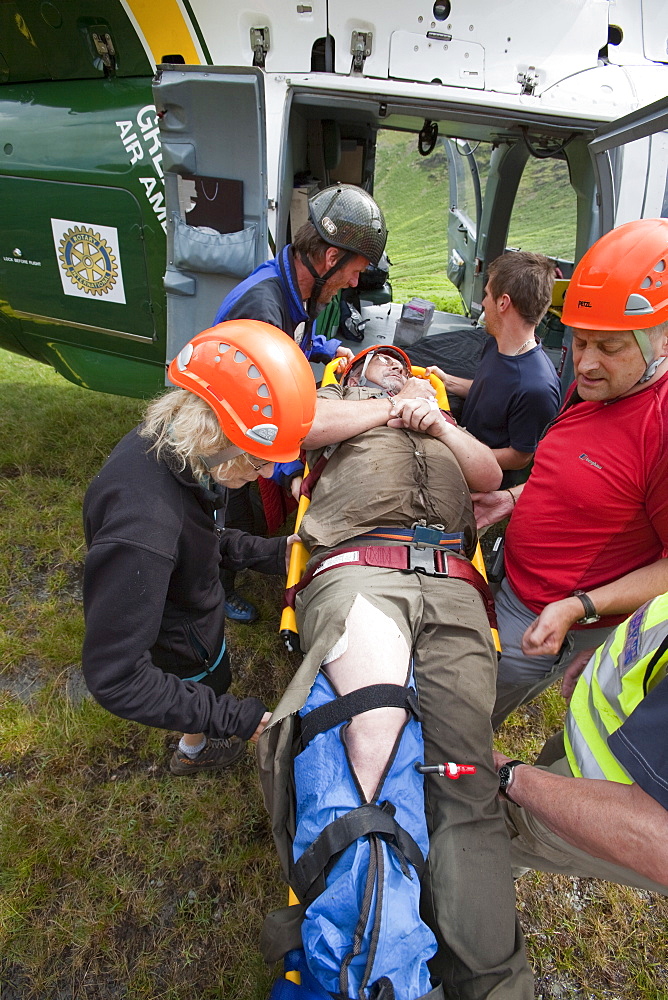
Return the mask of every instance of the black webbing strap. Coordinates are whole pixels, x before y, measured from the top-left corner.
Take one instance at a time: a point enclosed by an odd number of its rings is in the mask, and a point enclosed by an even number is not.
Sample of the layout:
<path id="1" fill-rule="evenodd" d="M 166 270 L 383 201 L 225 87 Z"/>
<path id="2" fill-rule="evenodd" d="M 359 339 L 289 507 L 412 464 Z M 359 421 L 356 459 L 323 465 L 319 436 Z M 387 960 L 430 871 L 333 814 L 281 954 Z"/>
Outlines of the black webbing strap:
<path id="1" fill-rule="evenodd" d="M 369 710 L 386 707 L 402 708 L 412 713 L 415 718 L 420 718 L 417 702 L 414 691 L 408 687 L 392 684 L 376 684 L 357 689 L 343 696 L 336 698 L 304 715 L 301 720 L 301 744 L 304 749 L 316 735 Z"/>
<path id="2" fill-rule="evenodd" d="M 413 866 L 420 878 L 425 865 L 425 860 L 419 847 L 409 833 L 402 828 L 384 806 L 372 804 L 366 804 L 344 814 L 324 828 L 316 839 L 292 866 L 290 877 L 290 883 L 301 903 L 311 903 L 324 891 L 326 871 L 333 860 L 356 840 L 374 834 L 381 837 L 398 850 Z"/>

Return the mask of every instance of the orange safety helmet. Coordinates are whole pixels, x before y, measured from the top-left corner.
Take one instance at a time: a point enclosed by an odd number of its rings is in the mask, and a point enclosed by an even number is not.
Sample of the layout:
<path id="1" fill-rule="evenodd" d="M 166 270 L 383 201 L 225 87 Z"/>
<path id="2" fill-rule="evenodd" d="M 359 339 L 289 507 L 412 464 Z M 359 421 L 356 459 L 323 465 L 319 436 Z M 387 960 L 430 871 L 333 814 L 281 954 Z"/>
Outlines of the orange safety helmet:
<path id="1" fill-rule="evenodd" d="M 668 319 L 668 219 L 643 219 L 624 224 L 604 235 L 584 255 L 576 267 L 566 292 L 562 321 L 566 325 L 588 330 L 641 330 L 656 326 Z"/>
<path id="2" fill-rule="evenodd" d="M 411 370 L 411 362 L 407 354 L 400 348 L 393 345 L 375 344 L 361 351 L 348 362 L 340 378 L 341 383 L 344 384 L 353 367 L 361 360 L 366 357 L 367 358 L 362 375 L 364 376 L 368 364 L 371 360 L 372 355 L 378 353 L 393 356 L 403 364 L 410 374 Z"/>
<path id="3" fill-rule="evenodd" d="M 316 389 L 314 377 L 308 361 L 295 342 L 284 332 L 269 324 L 253 320 L 241 319 L 224 322 L 199 334 L 186 344 L 168 366 L 169 381 L 203 398 L 214 411 L 225 434 L 238 448 L 266 461 L 286 462 L 297 459 L 301 444 L 311 427 L 315 415 Z"/>

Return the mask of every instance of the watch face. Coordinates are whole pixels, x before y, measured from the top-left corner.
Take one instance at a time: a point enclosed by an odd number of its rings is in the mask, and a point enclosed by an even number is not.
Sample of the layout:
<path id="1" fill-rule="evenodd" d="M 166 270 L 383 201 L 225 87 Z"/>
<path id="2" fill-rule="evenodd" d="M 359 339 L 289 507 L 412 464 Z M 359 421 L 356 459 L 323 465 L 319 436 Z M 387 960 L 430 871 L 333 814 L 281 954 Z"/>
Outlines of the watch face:
<path id="1" fill-rule="evenodd" d="M 500 788 L 505 789 L 511 777 L 512 770 L 507 764 L 503 764 L 500 768 L 498 772 Z"/>

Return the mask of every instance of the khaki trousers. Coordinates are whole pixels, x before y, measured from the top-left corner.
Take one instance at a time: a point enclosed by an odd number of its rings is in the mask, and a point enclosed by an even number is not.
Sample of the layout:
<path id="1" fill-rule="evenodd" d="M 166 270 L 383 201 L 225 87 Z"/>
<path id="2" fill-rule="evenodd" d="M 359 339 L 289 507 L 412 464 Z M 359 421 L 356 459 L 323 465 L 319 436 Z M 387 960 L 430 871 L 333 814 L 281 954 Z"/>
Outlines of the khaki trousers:
<path id="1" fill-rule="evenodd" d="M 482 602 L 474 588 L 466 582 L 395 570 L 346 566 L 324 572 L 297 596 L 297 616 L 305 658 L 260 741 L 259 754 L 263 784 L 281 857 L 287 858 L 286 830 L 294 829 L 294 811 L 280 799 L 291 796 L 288 775 L 292 750 L 290 717 L 303 705 L 322 661 L 344 632 L 346 619 L 358 592 L 396 623 L 413 652 L 427 763 L 457 762 L 477 765 L 477 774 L 452 781 L 428 774 L 425 779 L 426 818 L 430 833 L 430 853 L 423 885 L 423 912 L 440 945 L 431 970 L 443 983 L 446 997 L 456 1000 L 532 1000 L 533 984 L 516 915 L 507 836 L 498 799 L 498 777 L 491 761 L 492 732 L 490 718 L 495 696 L 496 656 Z M 364 686 L 364 663 L 360 663 L 360 686 Z"/>

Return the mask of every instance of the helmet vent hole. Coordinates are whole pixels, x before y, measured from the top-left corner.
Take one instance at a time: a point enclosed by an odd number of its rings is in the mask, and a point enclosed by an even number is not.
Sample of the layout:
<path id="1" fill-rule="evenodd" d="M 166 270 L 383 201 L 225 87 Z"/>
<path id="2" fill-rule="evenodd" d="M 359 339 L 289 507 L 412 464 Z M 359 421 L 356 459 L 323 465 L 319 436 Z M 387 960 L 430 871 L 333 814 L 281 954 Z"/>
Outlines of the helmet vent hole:
<path id="1" fill-rule="evenodd" d="M 269 398 L 270 394 L 267 386 L 264 382 L 257 390 L 258 395 L 265 398 Z"/>
<path id="2" fill-rule="evenodd" d="M 248 371 L 248 377 L 253 379 L 261 377 L 261 374 L 254 364 L 250 364 Z"/>
<path id="3" fill-rule="evenodd" d="M 270 419 L 273 415 L 273 407 L 269 404 L 262 408 L 262 415 Z"/>
<path id="4" fill-rule="evenodd" d="M 256 412 L 259 411 L 260 408 L 258 404 L 254 404 L 252 407 L 252 410 Z"/>
<path id="5" fill-rule="evenodd" d="M 657 263 L 654 269 L 657 272 L 663 272 L 666 268 L 666 261 L 662 259 Z"/>
<path id="6" fill-rule="evenodd" d="M 193 345 L 188 342 L 179 353 L 177 360 L 177 364 L 180 371 L 184 371 L 191 359 L 194 351 Z"/>
<path id="7" fill-rule="evenodd" d="M 223 343 L 219 343 L 218 347 L 218 351 L 221 355 L 225 353 L 229 350 L 231 345 Z"/>
<path id="8" fill-rule="evenodd" d="M 642 282 L 640 286 L 642 288 L 647 288 L 651 287 L 652 283 L 652 281 L 650 277 L 646 277 Z"/>
<path id="9" fill-rule="evenodd" d="M 235 350 L 234 360 L 237 364 L 247 360 L 247 356 L 239 350 Z"/>

